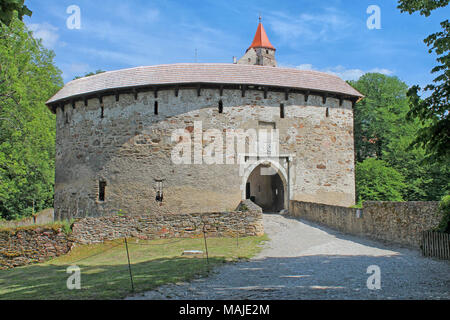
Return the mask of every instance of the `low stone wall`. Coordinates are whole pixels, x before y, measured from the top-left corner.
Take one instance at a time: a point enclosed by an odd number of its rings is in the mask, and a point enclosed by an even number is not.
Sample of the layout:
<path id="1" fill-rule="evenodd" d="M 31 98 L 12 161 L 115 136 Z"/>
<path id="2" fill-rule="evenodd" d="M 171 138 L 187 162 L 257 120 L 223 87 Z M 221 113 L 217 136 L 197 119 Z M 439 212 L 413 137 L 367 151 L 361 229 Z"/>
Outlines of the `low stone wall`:
<path id="1" fill-rule="evenodd" d="M 264 230 L 262 220 L 262 210 L 258 207 L 246 202 L 245 211 L 212 213 L 170 214 L 147 215 L 135 216 L 121 216 L 89 217 L 76 221 L 73 226 L 72 238 L 77 242 L 83 244 L 95 243 L 127 237 L 131 237 L 145 239 L 176 238 L 193 238 L 203 236 L 203 230 L 204 226 L 208 237 L 233 237 L 239 235 L 239 237 L 250 236 L 260 236 L 264 234 Z"/>
<path id="2" fill-rule="evenodd" d="M 416 248 L 420 248 L 421 238 L 421 232 L 436 228 L 439 224 L 441 217 L 438 213 L 439 202 L 365 202 L 362 210 L 358 209 L 295 201 L 291 201 L 291 209 L 289 215 L 324 225 L 344 233 L 368 237 L 374 239 L 387 241 L 398 244 Z"/>
<path id="3" fill-rule="evenodd" d="M 46 209 L 38 213 L 33 216 L 21 220 L 13 221 L 1 221 L 0 224 L 0 228 L 14 228 L 27 226 L 38 225 L 51 224 L 54 220 L 54 209 Z"/>
<path id="4" fill-rule="evenodd" d="M 68 235 L 64 233 L 61 228 L 45 227 L 34 226 L 19 228 L 14 230 L 6 229 L 0 230 L 0 269 L 11 268 L 25 265 L 37 262 L 43 262 L 69 252 L 72 246 L 72 242 L 68 239 Z"/>

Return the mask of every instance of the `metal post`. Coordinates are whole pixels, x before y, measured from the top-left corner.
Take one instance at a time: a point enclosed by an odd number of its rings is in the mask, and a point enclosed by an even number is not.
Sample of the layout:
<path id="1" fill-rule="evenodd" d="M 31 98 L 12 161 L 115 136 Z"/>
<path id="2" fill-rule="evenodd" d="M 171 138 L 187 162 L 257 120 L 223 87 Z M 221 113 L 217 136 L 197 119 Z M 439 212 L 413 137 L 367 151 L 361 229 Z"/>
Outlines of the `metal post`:
<path id="1" fill-rule="evenodd" d="M 134 286 L 132 274 L 130 260 L 128 247 L 127 240 L 126 238 L 124 239 L 127 253 L 128 263 L 130 277 L 132 289 L 132 292 L 134 292 Z"/>
<path id="2" fill-rule="evenodd" d="M 209 259 L 208 250 L 206 236 L 206 224 L 204 223 L 203 229 L 204 239 L 206 253 L 207 261 L 208 266 L 209 264 Z"/>

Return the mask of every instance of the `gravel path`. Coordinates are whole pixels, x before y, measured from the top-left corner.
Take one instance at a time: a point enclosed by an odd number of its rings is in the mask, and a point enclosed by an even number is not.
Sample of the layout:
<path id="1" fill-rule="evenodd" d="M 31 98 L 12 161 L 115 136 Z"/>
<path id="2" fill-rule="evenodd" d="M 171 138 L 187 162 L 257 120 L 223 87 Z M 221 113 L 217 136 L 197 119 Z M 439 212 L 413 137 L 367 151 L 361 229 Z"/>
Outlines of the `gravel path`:
<path id="1" fill-rule="evenodd" d="M 272 241 L 266 243 L 264 250 L 256 257 L 249 261 L 225 265 L 219 268 L 208 278 L 194 280 L 190 283 L 162 286 L 156 290 L 127 299 L 149 299 L 156 300 L 173 299 L 196 300 L 219 300 L 223 299 L 240 300 L 263 300 L 267 299 L 280 300 L 315 299 L 450 299 L 450 262 L 423 258 L 418 251 L 385 245 L 381 243 L 342 234 L 307 222 L 276 215 L 264 215 L 265 230 Z M 381 290 L 371 290 L 367 289 L 367 268 L 373 265 L 379 266 L 381 273 Z"/>

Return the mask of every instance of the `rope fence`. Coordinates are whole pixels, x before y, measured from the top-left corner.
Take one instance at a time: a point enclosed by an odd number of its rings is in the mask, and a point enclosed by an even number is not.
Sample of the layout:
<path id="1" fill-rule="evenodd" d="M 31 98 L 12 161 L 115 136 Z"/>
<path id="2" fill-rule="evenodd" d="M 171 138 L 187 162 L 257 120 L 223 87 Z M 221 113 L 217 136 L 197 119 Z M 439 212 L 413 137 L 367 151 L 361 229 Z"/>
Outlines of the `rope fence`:
<path id="1" fill-rule="evenodd" d="M 215 228 L 218 226 L 203 221 L 202 225 L 196 226 L 196 230 L 200 231 L 203 237 L 195 238 L 187 238 L 171 239 L 167 242 L 159 243 L 146 243 L 143 241 L 166 240 L 170 239 L 157 239 L 148 240 L 136 239 L 136 241 L 130 241 L 131 239 L 127 237 L 114 240 L 109 240 L 108 242 L 110 246 L 105 248 L 105 249 L 90 255 L 70 262 L 75 264 L 101 255 L 121 246 L 123 246 L 127 259 L 128 274 L 129 274 L 131 288 L 131 292 L 134 293 L 136 289 L 132 265 L 133 261 L 133 252 L 130 251 L 131 246 L 135 248 L 140 246 L 146 248 L 168 246 L 176 244 L 186 240 L 187 239 L 195 239 L 202 240 L 203 244 L 203 257 L 207 270 L 210 266 L 209 248 L 211 244 L 208 243 L 208 230 Z M 236 249 L 240 246 L 239 232 L 238 227 L 232 236 L 236 238 Z M 187 250 L 182 253 L 188 252 Z"/>

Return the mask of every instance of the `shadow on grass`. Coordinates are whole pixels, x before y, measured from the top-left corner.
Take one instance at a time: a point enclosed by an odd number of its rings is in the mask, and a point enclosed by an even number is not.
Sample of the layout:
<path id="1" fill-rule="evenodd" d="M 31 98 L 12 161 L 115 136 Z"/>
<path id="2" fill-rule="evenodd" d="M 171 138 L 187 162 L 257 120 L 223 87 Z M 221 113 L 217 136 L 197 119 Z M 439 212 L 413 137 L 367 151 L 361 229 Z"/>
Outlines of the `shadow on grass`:
<path id="1" fill-rule="evenodd" d="M 55 300 L 108 299 L 120 299 L 132 294 L 128 264 L 106 265 L 85 265 L 81 262 L 76 264 L 81 270 L 81 290 L 67 290 L 67 280 L 71 274 L 66 273 L 68 265 L 57 265 L 49 263 L 29 266 L 8 270 L 0 270 L 0 300 L 26 300 L 30 299 Z M 136 293 L 151 290 L 162 284 L 173 283 L 184 281 L 188 281 L 197 277 L 206 276 L 212 268 L 225 262 L 224 258 L 210 258 L 208 265 L 205 259 L 195 258 L 164 258 L 133 264 L 131 266 Z"/>

